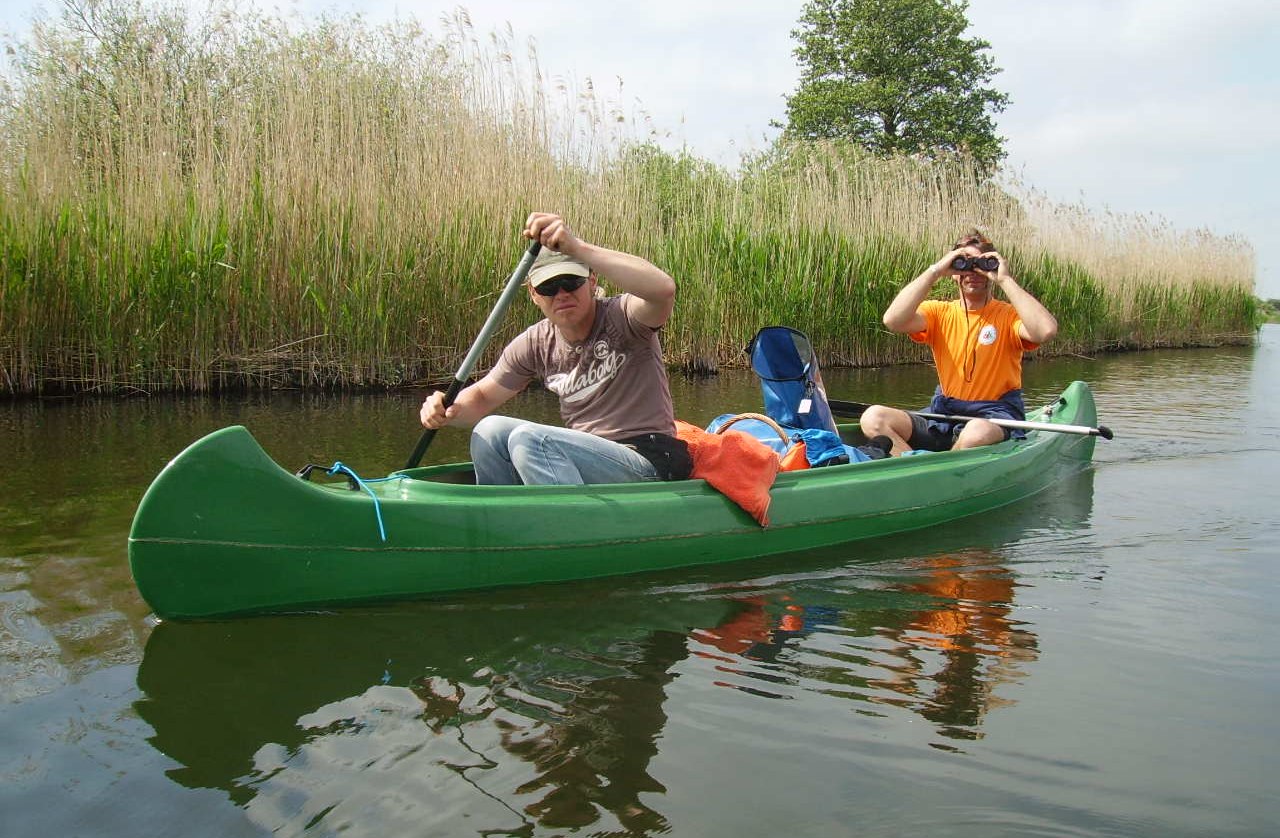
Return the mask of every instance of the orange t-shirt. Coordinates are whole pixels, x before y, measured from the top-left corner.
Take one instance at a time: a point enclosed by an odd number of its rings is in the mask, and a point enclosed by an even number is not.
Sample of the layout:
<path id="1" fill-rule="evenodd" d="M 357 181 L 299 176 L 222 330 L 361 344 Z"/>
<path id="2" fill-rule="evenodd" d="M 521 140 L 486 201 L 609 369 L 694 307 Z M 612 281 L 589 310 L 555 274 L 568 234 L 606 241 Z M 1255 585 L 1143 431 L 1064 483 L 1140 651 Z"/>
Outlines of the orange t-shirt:
<path id="1" fill-rule="evenodd" d="M 1013 306 L 1001 300 L 991 300 L 978 311 L 966 311 L 962 300 L 945 301 L 927 300 L 917 309 L 927 322 L 925 331 L 910 333 L 910 338 L 931 348 L 943 396 L 972 401 L 995 401 L 1006 393 L 1022 386 L 1021 372 L 1023 352 L 1037 348 L 1038 344 L 1023 340 L 1018 333 L 1021 320 Z"/>

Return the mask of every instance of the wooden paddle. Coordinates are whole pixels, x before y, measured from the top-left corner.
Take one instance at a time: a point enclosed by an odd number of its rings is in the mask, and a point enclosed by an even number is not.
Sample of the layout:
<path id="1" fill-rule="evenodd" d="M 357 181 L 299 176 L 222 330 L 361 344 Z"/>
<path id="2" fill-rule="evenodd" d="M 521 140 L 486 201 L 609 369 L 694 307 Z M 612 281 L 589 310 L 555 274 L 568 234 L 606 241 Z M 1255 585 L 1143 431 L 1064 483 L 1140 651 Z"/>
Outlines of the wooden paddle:
<path id="1" fill-rule="evenodd" d="M 1007 419 L 991 418 L 987 420 L 1000 427 L 1025 430 L 1040 430 L 1052 432 L 1082 435 L 1098 436 L 1106 440 L 1113 440 L 1114 433 L 1106 426 L 1091 427 L 1087 426 L 1025 421 Z M 828 403 L 834 414 L 849 418 L 859 418 L 871 405 L 863 403 L 828 399 Z M 965 422 L 979 417 L 948 415 L 918 411 L 904 411 L 928 419 L 955 422 Z"/>
<path id="2" fill-rule="evenodd" d="M 496 304 L 457 371 L 445 394 L 444 403 L 445 409 L 450 406 L 463 388 L 478 360 L 522 284 L 541 248 L 541 243 L 534 239 L 529 245 L 524 255 L 509 279 Z M 404 468 L 409 469 L 417 467 L 433 439 L 437 429 L 425 429 Z"/>

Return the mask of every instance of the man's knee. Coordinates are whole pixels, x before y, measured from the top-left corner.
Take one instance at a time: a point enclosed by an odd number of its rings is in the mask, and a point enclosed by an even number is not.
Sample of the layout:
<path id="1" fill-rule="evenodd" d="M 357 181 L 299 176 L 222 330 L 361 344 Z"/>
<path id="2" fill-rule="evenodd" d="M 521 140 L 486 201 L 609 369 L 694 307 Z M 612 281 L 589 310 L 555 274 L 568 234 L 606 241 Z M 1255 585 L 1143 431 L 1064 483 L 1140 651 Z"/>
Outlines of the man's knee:
<path id="1" fill-rule="evenodd" d="M 859 419 L 860 425 L 865 433 L 869 435 L 888 430 L 889 426 L 889 409 L 880 405 L 872 405 L 866 409 Z"/>
<path id="2" fill-rule="evenodd" d="M 475 435 L 487 438 L 491 438 L 495 435 L 503 417 L 493 415 L 489 415 L 482 418 L 474 425 L 472 431 Z"/>
<path id="3" fill-rule="evenodd" d="M 956 440 L 955 448 L 960 449 L 977 447 L 994 444 L 1005 440 L 1005 432 L 1003 428 L 985 419 L 975 419 L 966 423 Z"/>
<path id="4" fill-rule="evenodd" d="M 472 431 L 473 437 L 477 437 L 498 448 L 506 448 L 509 437 L 524 424 L 507 416 L 497 415 L 489 415 L 479 420 L 473 427 Z"/>
<path id="5" fill-rule="evenodd" d="M 860 427 L 865 435 L 872 436 L 892 433 L 905 439 L 911 435 L 911 420 L 909 415 L 902 410 L 881 405 L 872 405 L 866 409 L 859 420 Z"/>
<path id="6" fill-rule="evenodd" d="M 530 423 L 524 423 L 507 431 L 507 444 L 509 449 L 513 451 L 520 450 L 534 450 L 542 448 L 545 437 L 537 425 Z"/>

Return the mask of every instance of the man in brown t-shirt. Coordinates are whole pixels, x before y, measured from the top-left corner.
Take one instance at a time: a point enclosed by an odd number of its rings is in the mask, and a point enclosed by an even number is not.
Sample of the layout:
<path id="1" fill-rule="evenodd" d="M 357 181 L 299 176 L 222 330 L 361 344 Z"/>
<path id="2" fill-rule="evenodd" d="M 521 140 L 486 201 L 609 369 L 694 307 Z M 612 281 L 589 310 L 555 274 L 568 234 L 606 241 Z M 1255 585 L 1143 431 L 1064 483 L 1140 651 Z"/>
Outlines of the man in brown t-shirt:
<path id="1" fill-rule="evenodd" d="M 446 411 L 443 392 L 432 392 L 419 411 L 423 427 L 472 426 L 471 451 L 478 484 L 576 484 L 687 478 L 690 465 L 685 445 L 676 439 L 671 397 L 657 333 L 673 312 L 677 284 L 668 274 L 642 258 L 591 244 L 577 237 L 559 215 L 536 212 L 529 216 L 523 234 L 544 246 L 528 275 L 530 297 L 546 317 L 508 343 L 492 371 L 462 391 Z M 491 414 L 537 378 L 559 397 L 563 428 Z M 603 275 L 624 293 L 604 299 L 597 296 L 598 275 Z"/>

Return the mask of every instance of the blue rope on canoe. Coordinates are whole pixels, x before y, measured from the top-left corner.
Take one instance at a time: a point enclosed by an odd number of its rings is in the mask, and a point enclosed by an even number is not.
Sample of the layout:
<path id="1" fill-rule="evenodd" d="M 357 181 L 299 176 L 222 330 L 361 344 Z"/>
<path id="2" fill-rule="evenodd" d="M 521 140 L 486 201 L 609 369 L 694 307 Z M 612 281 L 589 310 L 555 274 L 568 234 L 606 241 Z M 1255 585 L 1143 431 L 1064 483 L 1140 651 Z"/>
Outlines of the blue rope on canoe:
<path id="1" fill-rule="evenodd" d="M 372 498 L 381 541 L 385 542 L 387 538 L 379 501 L 375 493 L 370 489 L 368 484 L 384 482 L 391 480 L 399 480 L 406 479 L 406 475 L 394 475 L 389 477 L 367 480 L 363 479 L 350 468 L 338 460 L 325 472 L 330 476 L 340 473 L 347 475 Z"/>

